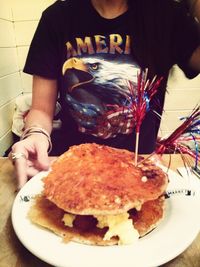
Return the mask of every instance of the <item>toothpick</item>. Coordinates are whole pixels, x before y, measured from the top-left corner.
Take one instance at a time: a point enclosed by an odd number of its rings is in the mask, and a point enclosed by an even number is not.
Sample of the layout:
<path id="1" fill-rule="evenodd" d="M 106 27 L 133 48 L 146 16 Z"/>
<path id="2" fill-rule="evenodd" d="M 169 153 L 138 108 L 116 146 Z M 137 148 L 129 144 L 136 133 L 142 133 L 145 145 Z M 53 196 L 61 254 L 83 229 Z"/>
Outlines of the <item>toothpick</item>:
<path id="1" fill-rule="evenodd" d="M 138 155 L 139 141 L 139 132 L 136 132 L 136 138 L 135 151 L 135 166 L 137 166 L 138 159 Z"/>

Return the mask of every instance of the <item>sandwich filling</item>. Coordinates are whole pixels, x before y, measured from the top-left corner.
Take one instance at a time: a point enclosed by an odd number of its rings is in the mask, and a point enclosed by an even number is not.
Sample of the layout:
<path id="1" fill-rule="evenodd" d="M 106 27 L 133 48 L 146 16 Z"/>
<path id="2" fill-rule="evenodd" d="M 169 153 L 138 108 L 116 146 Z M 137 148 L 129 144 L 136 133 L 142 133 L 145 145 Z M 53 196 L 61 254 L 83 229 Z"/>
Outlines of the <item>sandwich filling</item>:
<path id="1" fill-rule="evenodd" d="M 102 229 L 106 228 L 108 229 L 105 234 L 103 238 L 103 240 L 109 240 L 113 237 L 117 236 L 118 238 L 118 244 L 121 245 L 130 244 L 132 243 L 139 238 L 139 234 L 137 230 L 134 227 L 133 221 L 129 218 L 130 216 L 128 212 L 125 213 L 117 215 L 104 215 L 92 216 L 97 219 L 96 227 Z M 63 219 L 62 219 L 65 225 L 69 227 L 73 227 L 73 223 L 76 219 L 76 215 L 67 213 L 65 213 Z"/>
<path id="2" fill-rule="evenodd" d="M 32 222 L 51 230 L 62 237 L 65 242 L 69 242 L 71 240 L 82 243 L 96 245 L 112 245 L 116 244 L 121 245 L 129 244 L 135 242 L 140 237 L 146 234 L 156 227 L 159 221 L 163 218 L 164 208 L 164 197 L 162 196 L 155 200 L 146 202 L 142 205 L 141 210 L 137 210 L 134 208 L 124 213 L 116 215 L 86 215 L 70 214 L 59 208 L 53 203 L 46 199 L 44 195 L 37 195 L 35 198 L 34 204 L 29 211 L 28 216 Z"/>

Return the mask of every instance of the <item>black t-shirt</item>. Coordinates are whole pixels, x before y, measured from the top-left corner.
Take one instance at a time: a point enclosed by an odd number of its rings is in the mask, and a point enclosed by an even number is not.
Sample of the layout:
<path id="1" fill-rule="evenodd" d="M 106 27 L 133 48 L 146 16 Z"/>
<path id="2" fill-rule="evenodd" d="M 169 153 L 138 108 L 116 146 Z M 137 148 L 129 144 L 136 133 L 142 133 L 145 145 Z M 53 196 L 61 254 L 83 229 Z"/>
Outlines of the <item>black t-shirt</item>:
<path id="1" fill-rule="evenodd" d="M 60 132 L 60 138 L 57 142 L 60 146 L 59 154 L 63 152 L 71 145 L 89 142 L 93 142 L 131 150 L 135 148 L 134 115 L 130 110 L 131 99 L 135 98 L 137 93 L 137 75 L 141 70 L 148 69 L 148 76 L 150 80 L 156 75 L 163 78 L 157 93 L 151 102 L 150 110 L 146 115 L 141 127 L 139 149 L 139 153 L 151 153 L 155 148 L 160 121 L 158 114 L 162 114 L 167 79 L 169 70 L 174 64 L 178 64 L 190 79 L 196 75 L 188 67 L 188 61 L 192 53 L 199 44 L 198 28 L 194 19 L 186 13 L 181 4 L 171 0 L 137 0 L 129 1 L 129 10 L 115 19 L 106 19 L 101 17 L 93 7 L 90 0 L 69 0 L 67 1 L 57 1 L 44 11 L 31 44 L 25 67 L 24 72 L 52 79 L 57 79 L 62 109 L 61 113 L 62 125 Z M 130 94 L 129 81 L 132 83 L 134 90 Z"/>

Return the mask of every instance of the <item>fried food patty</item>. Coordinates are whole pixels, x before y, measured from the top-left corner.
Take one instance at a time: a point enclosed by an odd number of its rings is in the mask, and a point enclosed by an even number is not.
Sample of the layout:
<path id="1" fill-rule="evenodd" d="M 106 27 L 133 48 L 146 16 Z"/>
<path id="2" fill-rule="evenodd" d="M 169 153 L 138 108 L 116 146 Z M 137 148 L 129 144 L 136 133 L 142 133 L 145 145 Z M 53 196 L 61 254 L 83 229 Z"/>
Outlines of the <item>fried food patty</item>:
<path id="1" fill-rule="evenodd" d="M 73 241 L 86 244 L 95 245 L 100 245 L 105 246 L 118 244 L 118 238 L 116 235 L 109 240 L 104 240 L 104 235 L 108 229 L 105 227 L 102 229 L 98 228 L 96 219 L 91 215 L 77 215 L 73 223 L 73 227 L 69 227 L 64 225 L 62 219 L 65 213 L 65 211 L 59 208 L 54 204 L 45 198 L 44 195 L 38 195 L 35 200 L 34 204 L 29 211 L 28 216 L 31 221 L 35 223 L 52 231 L 58 235 L 62 237 L 65 242 Z M 142 206 L 141 210 L 131 209 L 129 212 L 129 216 L 133 221 L 134 228 L 138 231 L 140 236 L 143 236 L 157 226 L 157 225 L 163 216 L 164 206 L 164 196 L 157 199 L 145 202 Z"/>
<path id="2" fill-rule="evenodd" d="M 137 166 L 134 165 L 134 153 L 125 150 L 113 148 L 107 146 L 94 144 L 84 144 L 71 147 L 67 152 L 62 155 L 53 163 L 51 172 L 43 179 L 44 183 L 44 195 L 58 207 L 70 213 L 84 215 L 97 214 L 95 215 L 120 214 L 133 208 L 139 207 L 145 202 L 156 199 L 165 191 L 168 183 L 168 179 L 166 174 L 162 170 L 149 160 Z"/>

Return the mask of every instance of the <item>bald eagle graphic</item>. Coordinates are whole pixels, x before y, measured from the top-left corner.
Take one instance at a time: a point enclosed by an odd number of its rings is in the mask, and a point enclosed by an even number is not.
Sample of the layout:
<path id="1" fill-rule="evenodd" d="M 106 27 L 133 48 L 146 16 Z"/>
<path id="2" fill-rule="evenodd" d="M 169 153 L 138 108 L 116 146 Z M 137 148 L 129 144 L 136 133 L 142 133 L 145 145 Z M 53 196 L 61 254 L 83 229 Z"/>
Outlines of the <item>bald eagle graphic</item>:
<path id="1" fill-rule="evenodd" d="M 133 115 L 130 111 L 129 107 L 132 100 L 136 95 L 136 89 L 135 90 L 135 95 L 130 93 L 127 81 L 130 81 L 136 88 L 137 84 L 137 76 L 140 68 L 136 65 L 119 62 L 115 62 L 93 57 L 85 57 L 83 58 L 69 58 L 63 65 L 63 74 L 66 86 L 66 102 L 74 119 L 75 119 L 81 132 L 94 135 L 103 138 L 115 137 L 118 133 L 127 134 L 133 131 L 134 125 L 134 119 Z"/>

